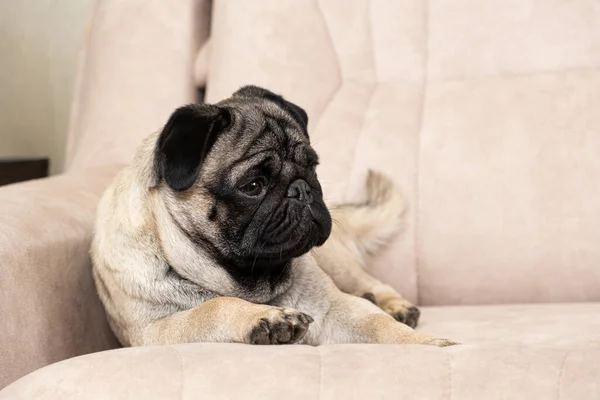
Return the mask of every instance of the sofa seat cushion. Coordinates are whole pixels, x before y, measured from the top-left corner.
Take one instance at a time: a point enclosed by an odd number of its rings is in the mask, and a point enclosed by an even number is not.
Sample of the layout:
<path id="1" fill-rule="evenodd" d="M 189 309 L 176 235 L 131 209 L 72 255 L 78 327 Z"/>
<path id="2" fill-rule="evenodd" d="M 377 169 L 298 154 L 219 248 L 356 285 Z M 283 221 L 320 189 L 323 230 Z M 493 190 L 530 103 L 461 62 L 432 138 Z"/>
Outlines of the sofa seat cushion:
<path id="1" fill-rule="evenodd" d="M 445 348 L 411 345 L 342 345 L 315 347 L 303 346 L 252 346 L 233 344 L 189 344 L 173 346 L 129 348 L 96 353 L 60 362 L 39 370 L 21 379 L 0 392 L 0 399 L 193 399 L 200 398 L 261 399 L 274 398 L 299 399 L 350 399 L 379 398 L 402 399 L 579 399 L 600 399 L 600 355 L 599 332 L 600 304 L 551 304 L 543 305 L 424 308 L 422 329 L 462 340 L 465 345 Z"/>
<path id="2" fill-rule="evenodd" d="M 547 346 L 565 348 L 600 348 L 600 302 L 576 303 L 509 305 L 427 307 L 423 309 L 419 330 L 434 333 L 439 336 L 451 338 L 465 344 L 481 345 L 496 344 Z"/>

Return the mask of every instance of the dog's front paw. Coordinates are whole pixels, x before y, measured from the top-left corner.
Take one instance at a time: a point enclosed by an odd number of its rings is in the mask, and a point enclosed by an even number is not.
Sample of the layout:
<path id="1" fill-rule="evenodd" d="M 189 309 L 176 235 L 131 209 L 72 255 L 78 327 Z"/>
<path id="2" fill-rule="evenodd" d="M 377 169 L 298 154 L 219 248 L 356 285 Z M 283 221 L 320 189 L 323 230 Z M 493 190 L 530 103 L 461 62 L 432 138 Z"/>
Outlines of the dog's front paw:
<path id="1" fill-rule="evenodd" d="M 290 344 L 295 343 L 302 339 L 308 330 L 309 324 L 313 322 L 313 318 L 308 315 L 293 309 L 277 307 L 269 307 L 258 319 L 255 325 L 251 330 L 249 338 L 249 343 L 262 345 L 271 344 Z"/>

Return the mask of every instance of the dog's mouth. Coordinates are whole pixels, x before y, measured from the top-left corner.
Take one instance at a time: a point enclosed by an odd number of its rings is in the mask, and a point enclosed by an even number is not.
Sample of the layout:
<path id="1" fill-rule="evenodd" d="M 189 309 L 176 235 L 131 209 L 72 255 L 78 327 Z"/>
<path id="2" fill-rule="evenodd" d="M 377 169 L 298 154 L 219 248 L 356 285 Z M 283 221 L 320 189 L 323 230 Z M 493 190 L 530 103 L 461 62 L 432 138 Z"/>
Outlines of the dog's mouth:
<path id="1" fill-rule="evenodd" d="M 330 230 L 331 218 L 327 209 L 324 205 L 320 207 L 319 203 L 313 204 L 309 206 L 300 205 L 290 202 L 280 208 L 281 212 L 275 213 L 265 227 L 262 233 L 261 238 L 264 243 L 270 245 L 280 245 L 287 242 L 300 242 L 306 239 L 312 239 L 312 245 L 319 245 L 329 236 Z"/>
<path id="2" fill-rule="evenodd" d="M 311 221 L 307 223 L 298 224 L 287 229 L 278 231 L 277 235 L 271 236 L 258 241 L 255 247 L 251 251 L 251 256 L 256 256 L 265 259 L 269 259 L 275 262 L 292 259 L 303 255 L 320 242 L 319 228 L 316 222 Z"/>
<path id="3" fill-rule="evenodd" d="M 322 245 L 329 236 L 331 229 L 331 217 L 323 201 L 319 199 L 308 204 L 300 202 L 295 199 L 283 202 L 275 209 L 268 213 L 259 214 L 246 229 L 240 246 L 236 248 L 237 257 L 255 264 L 255 260 L 260 260 L 264 265 L 286 262 L 306 254 L 313 247 Z"/>
<path id="4" fill-rule="evenodd" d="M 277 257 L 277 254 L 282 254 L 288 258 L 293 258 L 298 257 L 308 252 L 311 248 L 315 246 L 318 241 L 318 235 L 309 230 L 307 233 L 297 238 L 297 240 L 291 242 L 285 243 L 279 246 L 275 245 L 269 247 L 266 253 L 270 255 L 269 253 L 273 254 Z"/>
<path id="5" fill-rule="evenodd" d="M 251 248 L 246 249 L 247 257 L 257 257 L 275 262 L 283 261 L 298 257 L 306 253 L 313 247 L 322 245 L 329 236 L 331 227 L 331 219 L 327 210 L 324 206 L 323 211 L 313 207 L 299 207 L 293 208 L 289 205 L 284 205 L 279 212 L 274 213 Z"/>
<path id="6" fill-rule="evenodd" d="M 261 241 L 266 245 L 273 246 L 282 245 L 288 242 L 296 240 L 310 233 L 314 223 L 309 207 L 294 207 L 288 202 L 281 207 L 273 214 L 264 228 L 260 236 Z"/>

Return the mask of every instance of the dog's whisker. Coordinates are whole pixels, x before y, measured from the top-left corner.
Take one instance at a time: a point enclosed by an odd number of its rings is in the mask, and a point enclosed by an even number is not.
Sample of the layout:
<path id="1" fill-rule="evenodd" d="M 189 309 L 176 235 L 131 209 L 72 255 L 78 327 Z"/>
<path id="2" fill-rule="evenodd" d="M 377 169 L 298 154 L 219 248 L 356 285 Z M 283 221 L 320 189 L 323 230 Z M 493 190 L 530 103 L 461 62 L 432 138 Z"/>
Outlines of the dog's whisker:
<path id="1" fill-rule="evenodd" d="M 343 224 L 339 221 L 333 218 L 332 219 L 332 223 L 339 227 L 343 229 L 345 228 Z"/>
<path id="2" fill-rule="evenodd" d="M 251 267 L 250 274 L 253 275 L 255 264 L 258 256 L 256 255 L 254 258 L 253 262 Z"/>
<path id="3" fill-rule="evenodd" d="M 258 257 L 258 253 L 257 253 L 254 258 L 251 268 L 250 274 L 253 275 L 254 268 Z M 263 245 L 260 245 L 259 251 L 262 251 L 263 247 Z"/>

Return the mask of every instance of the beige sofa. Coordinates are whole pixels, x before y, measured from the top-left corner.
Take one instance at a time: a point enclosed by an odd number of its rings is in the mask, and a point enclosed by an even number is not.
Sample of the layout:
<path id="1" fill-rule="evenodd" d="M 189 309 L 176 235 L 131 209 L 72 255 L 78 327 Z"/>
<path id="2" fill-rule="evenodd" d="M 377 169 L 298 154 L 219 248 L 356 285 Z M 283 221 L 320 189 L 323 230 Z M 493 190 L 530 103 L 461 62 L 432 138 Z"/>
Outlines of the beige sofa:
<path id="1" fill-rule="evenodd" d="M 68 145 L 68 172 L 61 176 L 0 188 L 0 388 L 0 399 L 190 399 L 196 398 L 451 399 L 600 399 L 600 3 L 596 0 L 217 0 L 211 9 L 205 0 L 99 0 L 95 8 L 80 68 Z M 420 329 L 464 342 L 455 347 L 349 345 L 317 347 L 204 344 L 110 350 L 117 345 L 108 328 L 91 280 L 88 250 L 96 201 L 117 169 L 129 161 L 142 138 L 160 128 L 173 108 L 196 99 L 196 88 L 207 86 L 206 101 L 217 101 L 248 82 L 265 86 L 302 105 L 310 115 L 310 135 L 323 160 L 319 172 L 329 199 L 358 199 L 366 169 L 373 166 L 393 176 L 405 193 L 410 206 L 404 231 L 389 251 L 373 260 L 372 271 L 423 307 Z"/>

